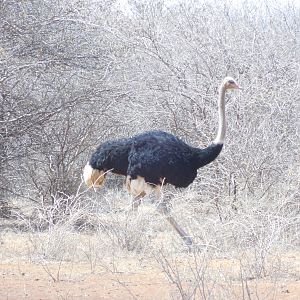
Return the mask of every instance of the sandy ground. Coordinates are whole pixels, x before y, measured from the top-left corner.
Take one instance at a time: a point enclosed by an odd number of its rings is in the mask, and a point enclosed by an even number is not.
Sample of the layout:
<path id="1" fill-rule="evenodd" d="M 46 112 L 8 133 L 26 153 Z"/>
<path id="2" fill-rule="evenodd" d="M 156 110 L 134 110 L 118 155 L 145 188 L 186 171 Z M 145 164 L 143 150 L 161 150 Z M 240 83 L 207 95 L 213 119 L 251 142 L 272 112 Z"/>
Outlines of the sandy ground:
<path id="1" fill-rule="evenodd" d="M 176 290 L 175 286 L 169 283 L 164 273 L 152 267 L 138 265 L 134 263 L 126 263 L 126 271 L 111 272 L 98 267 L 92 274 L 87 264 L 62 263 L 50 263 L 46 265 L 20 262 L 16 263 L 11 263 L 0 264 L 0 299 L 97 299 L 180 299 L 180 295 Z M 276 292 L 274 289 L 274 285 L 266 280 L 255 281 L 255 293 L 251 291 L 252 299 L 271 299 L 294 300 L 300 299 L 300 282 L 293 281 L 282 283 L 276 286 Z M 233 299 L 243 299 L 241 286 L 238 283 L 234 288 L 236 291 L 229 296 L 235 295 Z"/>
<path id="2" fill-rule="evenodd" d="M 39 239 L 28 234 L 2 233 L 0 235 L 0 300 L 38 299 L 42 300 L 59 299 L 152 299 L 182 299 L 177 285 L 169 280 L 160 263 L 151 256 L 146 257 L 142 255 L 124 251 L 110 257 L 97 257 L 97 263 L 87 260 L 83 261 L 83 254 L 61 261 L 45 259 L 38 250 L 38 243 L 48 241 Z M 212 290 L 214 297 L 206 297 L 205 299 L 218 300 L 250 299 L 279 300 L 300 300 L 300 252 L 281 252 L 280 264 L 270 265 L 273 273 L 263 278 L 257 279 L 250 278 L 242 283 L 239 277 L 239 260 L 223 258 L 221 259 L 205 257 L 204 263 L 199 259 L 200 268 L 207 268 L 209 276 L 205 279 L 206 295 Z M 193 262 L 193 256 L 185 252 L 180 252 L 174 250 L 165 258 L 172 264 L 171 268 L 177 265 L 183 289 L 187 291 L 189 287 L 195 287 L 191 273 L 194 268 L 189 269 L 189 265 Z M 80 235 L 74 243 L 84 245 L 90 241 L 97 241 L 97 237 Z M 99 248 L 91 248 L 90 253 L 94 255 L 103 253 Z M 55 245 L 59 251 L 65 251 L 61 243 L 57 242 Z M 195 299 L 204 299 L 199 292 Z M 270 259 L 271 264 L 278 259 Z M 35 243 L 29 242 L 35 238 Z M 78 254 L 79 249 L 73 251 Z"/>
<path id="3" fill-rule="evenodd" d="M 58 278 L 57 273 L 59 266 L 54 264 L 47 266 L 55 276 L 56 282 L 52 279 L 41 265 L 37 265 L 22 263 L 18 264 L 4 264 L 0 266 L 1 281 L 0 286 L 0 299 L 103 299 L 169 299 L 170 287 L 162 274 L 155 273 L 148 270 L 143 273 L 137 273 L 128 272 L 113 274 L 106 272 L 91 274 L 88 270 L 86 265 L 78 266 L 65 265 L 60 266 L 61 270 Z"/>

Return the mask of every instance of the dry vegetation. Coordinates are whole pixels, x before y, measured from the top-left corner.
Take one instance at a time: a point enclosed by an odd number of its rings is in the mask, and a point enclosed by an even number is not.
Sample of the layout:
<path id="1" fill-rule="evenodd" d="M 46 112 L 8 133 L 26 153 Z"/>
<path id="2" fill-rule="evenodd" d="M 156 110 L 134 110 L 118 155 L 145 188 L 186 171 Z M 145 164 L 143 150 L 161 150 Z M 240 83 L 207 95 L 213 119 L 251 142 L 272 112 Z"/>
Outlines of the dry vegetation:
<path id="1" fill-rule="evenodd" d="M 162 1 L 131 1 L 126 10 L 120 9 L 116 1 L 51 1 L 0 1 L 0 60 L 0 299 L 219 299 L 300 299 L 300 248 L 299 223 L 300 201 L 299 118 L 300 106 L 299 54 L 300 10 L 294 2 L 246 1 L 232 5 L 230 1 L 177 1 L 173 4 Z M 172 199 L 173 215 L 194 237 L 195 245 L 190 252 L 155 209 L 155 198 L 146 198 L 138 213 L 130 210 L 130 196 L 122 189 L 123 178 L 111 175 L 104 189 L 98 191 L 88 190 L 82 184 L 81 172 L 93 148 L 103 141 L 155 128 L 174 133 L 193 145 L 204 147 L 215 137 L 217 122 L 216 87 L 225 75 L 232 75 L 244 88 L 243 92 L 229 95 L 226 108 L 228 127 L 225 148 L 215 162 L 201 170 L 196 181 L 186 190 L 165 189 L 165 194 Z"/>

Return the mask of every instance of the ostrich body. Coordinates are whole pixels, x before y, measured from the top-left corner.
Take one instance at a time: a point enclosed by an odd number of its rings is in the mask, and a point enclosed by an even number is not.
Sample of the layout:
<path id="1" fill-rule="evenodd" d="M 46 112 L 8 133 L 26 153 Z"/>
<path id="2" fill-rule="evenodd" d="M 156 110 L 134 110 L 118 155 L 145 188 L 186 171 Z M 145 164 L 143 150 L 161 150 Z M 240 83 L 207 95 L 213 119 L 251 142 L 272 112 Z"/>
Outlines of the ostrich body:
<path id="1" fill-rule="evenodd" d="M 140 134 L 127 139 L 122 139 L 106 142 L 99 146 L 92 155 L 84 170 L 84 179 L 87 185 L 97 187 L 103 185 L 107 172 L 110 171 L 114 173 L 126 176 L 126 186 L 128 190 L 134 197 L 133 206 L 136 210 L 140 203 L 141 198 L 155 190 L 159 195 L 161 192 L 161 186 L 168 183 L 178 187 L 187 187 L 193 182 L 197 175 L 197 170 L 215 160 L 221 151 L 223 146 L 225 134 L 225 96 L 226 90 L 240 88 L 232 77 L 226 77 L 222 82 L 219 91 L 219 100 L 218 104 L 219 120 L 219 125 L 216 139 L 207 147 L 203 149 L 190 146 L 177 137 L 164 131 L 151 131 Z M 168 211 L 165 205 L 162 205 L 159 210 L 167 216 L 167 219 L 184 240 L 187 244 L 191 244 L 191 240 L 183 229 L 177 224 L 173 218 L 168 215 Z"/>
<path id="2" fill-rule="evenodd" d="M 197 174 L 197 169 L 213 161 L 219 154 L 223 146 L 222 144 L 213 144 L 206 148 L 202 149 L 192 147 L 173 135 L 162 131 L 149 131 L 127 139 L 123 139 L 105 142 L 92 154 L 89 164 L 93 169 L 105 171 L 111 170 L 112 172 L 120 175 L 129 176 L 131 180 L 135 180 L 139 176 L 144 178 L 147 183 L 154 185 L 171 184 L 177 187 L 186 187 L 193 182 Z"/>

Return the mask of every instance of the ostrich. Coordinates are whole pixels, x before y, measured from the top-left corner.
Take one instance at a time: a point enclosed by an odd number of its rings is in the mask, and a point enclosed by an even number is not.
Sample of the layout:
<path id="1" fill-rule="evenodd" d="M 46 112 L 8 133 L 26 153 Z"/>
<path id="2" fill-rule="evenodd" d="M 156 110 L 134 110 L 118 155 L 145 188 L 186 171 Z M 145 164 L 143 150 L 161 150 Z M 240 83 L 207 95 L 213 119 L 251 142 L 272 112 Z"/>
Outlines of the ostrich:
<path id="1" fill-rule="evenodd" d="M 169 133 L 162 131 L 151 131 L 136 135 L 130 138 L 110 141 L 106 142 L 99 146 L 93 154 L 84 169 L 83 177 L 88 187 L 99 187 L 103 185 L 108 171 L 118 174 L 126 176 L 125 186 L 133 198 L 132 206 L 135 211 L 141 203 L 141 198 L 149 194 L 154 191 L 161 196 L 161 189 L 163 185 L 170 184 L 176 187 L 187 187 L 193 182 L 197 175 L 197 170 L 215 160 L 222 150 L 225 136 L 225 96 L 226 90 L 235 89 L 240 89 L 234 78 L 226 77 L 222 82 L 219 89 L 219 99 L 218 104 L 219 124 L 216 138 L 209 146 L 203 149 L 193 147 L 188 145 L 177 137 Z M 158 210 L 162 213 L 177 232 L 181 236 L 189 247 L 193 242 L 189 236 L 170 215 L 165 200 L 158 205 Z"/>

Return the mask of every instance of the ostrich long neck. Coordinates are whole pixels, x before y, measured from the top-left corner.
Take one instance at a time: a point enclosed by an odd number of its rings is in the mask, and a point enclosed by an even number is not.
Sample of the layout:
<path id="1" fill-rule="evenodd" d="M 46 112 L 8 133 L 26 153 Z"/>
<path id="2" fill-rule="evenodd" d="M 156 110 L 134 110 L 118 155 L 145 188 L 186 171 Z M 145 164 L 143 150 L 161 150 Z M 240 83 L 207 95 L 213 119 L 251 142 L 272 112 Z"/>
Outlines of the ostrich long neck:
<path id="1" fill-rule="evenodd" d="M 220 153 L 223 147 L 224 140 L 226 127 L 225 126 L 225 95 L 226 89 L 223 83 L 220 87 L 219 92 L 218 110 L 219 118 L 219 125 L 217 135 L 213 143 L 204 149 L 194 148 L 195 154 L 195 165 L 197 169 L 206 165 L 216 159 L 216 158 Z"/>
<path id="2" fill-rule="evenodd" d="M 213 143 L 216 144 L 223 144 L 224 142 L 226 128 L 225 119 L 225 94 L 226 90 L 224 85 L 221 85 L 219 91 L 218 110 L 219 119 L 219 123 L 218 130 L 216 138 Z"/>

